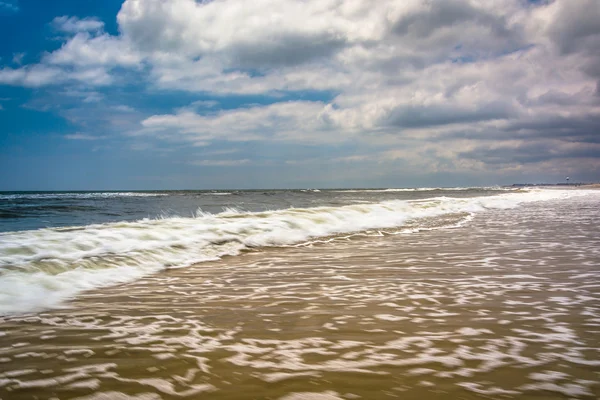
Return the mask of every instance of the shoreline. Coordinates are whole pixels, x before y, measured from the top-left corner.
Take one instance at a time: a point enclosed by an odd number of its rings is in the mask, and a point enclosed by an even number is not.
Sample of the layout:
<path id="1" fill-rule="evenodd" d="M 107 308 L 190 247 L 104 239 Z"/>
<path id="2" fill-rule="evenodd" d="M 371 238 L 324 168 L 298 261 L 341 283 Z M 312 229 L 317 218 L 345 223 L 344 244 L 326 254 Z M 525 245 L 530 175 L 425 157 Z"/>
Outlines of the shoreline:
<path id="1" fill-rule="evenodd" d="M 302 247 L 270 248 L 152 275 L 130 283 L 89 291 L 72 300 L 66 307 L 35 314 L 0 319 L 3 334 L 0 358 L 7 370 L 0 374 L 0 396 L 17 400 L 37 397 L 148 399 L 183 397 L 231 400 L 272 399 L 429 399 L 506 397 L 533 400 L 543 397 L 596 398 L 600 393 L 596 364 L 600 350 L 596 338 L 598 259 L 598 199 L 574 198 L 570 207 L 544 202 L 530 203 L 518 209 L 501 209 L 480 213 L 462 227 L 392 235 L 363 237 Z"/>

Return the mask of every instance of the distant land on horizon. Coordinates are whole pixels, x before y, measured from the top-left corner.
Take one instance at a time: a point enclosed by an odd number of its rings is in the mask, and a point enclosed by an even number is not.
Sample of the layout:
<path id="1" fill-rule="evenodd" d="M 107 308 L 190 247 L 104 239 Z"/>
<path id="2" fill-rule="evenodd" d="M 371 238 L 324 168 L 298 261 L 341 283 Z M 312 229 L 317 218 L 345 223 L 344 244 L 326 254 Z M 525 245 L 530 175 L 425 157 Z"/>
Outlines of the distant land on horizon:
<path id="1" fill-rule="evenodd" d="M 574 183 L 569 182 L 565 182 L 563 183 L 514 183 L 510 186 L 513 187 L 517 187 L 538 186 L 591 186 L 600 185 L 600 183 L 580 182 L 572 182 Z"/>

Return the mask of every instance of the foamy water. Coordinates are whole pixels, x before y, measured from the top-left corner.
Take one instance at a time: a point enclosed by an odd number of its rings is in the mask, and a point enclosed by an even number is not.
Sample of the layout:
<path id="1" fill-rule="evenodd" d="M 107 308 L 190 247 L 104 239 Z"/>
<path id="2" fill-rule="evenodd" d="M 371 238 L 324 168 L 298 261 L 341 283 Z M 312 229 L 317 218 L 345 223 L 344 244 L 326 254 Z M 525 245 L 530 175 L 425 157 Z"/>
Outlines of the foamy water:
<path id="1" fill-rule="evenodd" d="M 525 399 L 594 399 L 599 397 L 600 351 L 598 336 L 600 329 L 600 194 L 569 191 L 542 192 L 468 200 L 459 208 L 455 199 L 433 199 L 405 204 L 431 211 L 445 208 L 448 223 L 423 230 L 388 228 L 350 236 L 340 235 L 283 248 L 263 247 L 240 255 L 150 275 L 127 284 L 85 292 L 63 309 L 0 318 L 0 398 L 154 399 L 169 398 L 251 399 L 266 398 L 284 400 L 504 398 Z M 244 222 L 249 215 L 230 212 L 220 216 L 201 216 L 215 219 L 230 217 Z M 403 222 L 405 227 L 429 226 L 429 214 L 423 220 Z M 276 218 L 270 213 L 249 216 L 258 219 Z M 463 212 L 472 217 L 461 224 Z"/>
<path id="2" fill-rule="evenodd" d="M 494 187 L 430 187 L 408 188 L 397 188 L 375 189 L 347 189 L 333 190 L 334 192 L 343 193 L 380 193 L 403 192 L 413 192 L 450 191 L 456 191 L 483 190 L 487 189 L 492 190 L 501 191 L 499 190 L 509 191 L 513 191 L 514 188 L 493 186 Z"/>
<path id="3" fill-rule="evenodd" d="M 0 314 L 35 311 L 48 307 L 53 307 L 85 290 L 134 280 L 165 268 L 179 268 L 229 255 L 235 255 L 250 248 L 292 245 L 331 236 L 377 230 L 402 231 L 403 227 L 413 231 L 424 228 L 450 226 L 465 221 L 474 214 L 489 209 L 513 208 L 525 203 L 590 195 L 598 193 L 575 190 L 532 190 L 490 196 L 463 198 L 437 197 L 419 200 L 397 200 L 335 207 L 295 208 L 263 212 L 242 212 L 232 209 L 216 214 L 200 212 L 193 218 L 176 217 L 91 225 L 80 227 L 56 228 L 17 232 L 0 233 Z"/>

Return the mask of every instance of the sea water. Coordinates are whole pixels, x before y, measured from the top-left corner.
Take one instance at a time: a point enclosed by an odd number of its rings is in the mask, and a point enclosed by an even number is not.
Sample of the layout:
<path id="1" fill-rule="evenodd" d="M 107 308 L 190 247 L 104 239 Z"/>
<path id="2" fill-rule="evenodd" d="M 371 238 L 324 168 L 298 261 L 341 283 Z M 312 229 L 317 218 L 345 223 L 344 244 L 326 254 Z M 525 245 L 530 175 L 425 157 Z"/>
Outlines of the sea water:
<path id="1" fill-rule="evenodd" d="M 600 266 L 599 190 L 547 189 L 462 188 L 452 189 L 211 192 L 170 192 L 3 194 L 3 223 L 0 238 L 0 366 L 0 398 L 226 398 L 322 399 L 381 398 L 594 398 L 599 396 Z"/>

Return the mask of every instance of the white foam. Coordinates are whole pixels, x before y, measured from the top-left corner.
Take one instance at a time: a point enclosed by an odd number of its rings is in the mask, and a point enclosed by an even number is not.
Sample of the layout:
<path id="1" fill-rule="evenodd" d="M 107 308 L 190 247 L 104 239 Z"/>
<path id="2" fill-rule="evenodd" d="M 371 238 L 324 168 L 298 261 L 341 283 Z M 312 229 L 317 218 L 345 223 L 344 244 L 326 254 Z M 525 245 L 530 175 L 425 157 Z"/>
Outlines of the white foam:
<path id="1" fill-rule="evenodd" d="M 512 390 L 507 390 L 500 388 L 495 387 L 485 388 L 481 387 L 484 385 L 478 383 L 470 382 L 462 382 L 457 384 L 459 386 L 476 393 L 485 395 L 489 396 L 498 395 L 519 395 L 520 392 Z"/>
<path id="2" fill-rule="evenodd" d="M 73 383 L 69 385 L 68 386 L 69 389 L 88 389 L 95 390 L 99 387 L 101 383 L 99 379 L 93 378 L 94 379 L 90 379 Z"/>
<path id="3" fill-rule="evenodd" d="M 388 314 L 378 314 L 373 316 L 376 318 L 382 320 L 395 322 L 396 321 L 400 321 L 404 320 L 409 319 L 408 317 L 398 316 L 396 316 Z"/>
<path id="4" fill-rule="evenodd" d="M 292 393 L 280 398 L 279 400 L 344 400 L 338 393 L 331 391 L 319 393 L 315 392 L 302 392 Z"/>
<path id="5" fill-rule="evenodd" d="M 165 268 L 184 267 L 199 262 L 217 259 L 225 255 L 234 255 L 247 248 L 266 246 L 286 246 L 330 236 L 376 229 L 401 229 L 406 222 L 440 217 L 450 214 L 471 214 L 494 208 L 511 208 L 527 202 L 568 198 L 593 194 L 600 195 L 599 191 L 534 189 L 530 191 L 509 192 L 498 195 L 468 198 L 439 197 L 425 200 L 411 201 L 395 200 L 372 204 L 358 204 L 339 207 L 296 208 L 258 213 L 242 212 L 231 209 L 219 214 L 200 213 L 194 218 L 179 217 L 91 225 L 83 227 L 0 233 L 0 314 L 28 312 L 55 306 L 85 290 L 134 280 Z"/>
<path id="6" fill-rule="evenodd" d="M 376 189 L 351 189 L 335 190 L 332 192 L 347 193 L 373 193 L 396 192 L 415 192 L 438 191 L 456 191 L 479 190 L 511 191 L 515 190 L 514 188 L 494 186 L 492 187 L 430 187 L 408 188 L 398 188 Z"/>
<path id="7" fill-rule="evenodd" d="M 570 376 L 562 372 L 554 371 L 545 371 L 543 372 L 533 373 L 529 374 L 529 378 L 533 380 L 540 381 L 551 382 L 557 380 L 562 380 L 566 379 Z"/>
<path id="8" fill-rule="evenodd" d="M 121 392 L 110 391 L 108 392 L 99 392 L 87 396 L 79 397 L 73 400 L 158 400 L 162 398 L 161 396 L 156 393 L 144 393 L 132 396 L 125 394 Z"/>
<path id="9" fill-rule="evenodd" d="M 279 382 L 284 380 L 291 379 L 299 377 L 320 377 L 320 374 L 315 372 L 309 371 L 305 371 L 307 372 L 289 373 L 283 372 L 279 372 L 267 373 L 259 375 L 258 377 L 266 382 L 271 383 Z"/>
<path id="10" fill-rule="evenodd" d="M 527 391 L 543 391 L 556 392 L 572 398 L 578 397 L 589 396 L 593 396 L 593 394 L 588 387 L 582 384 L 571 383 L 567 383 L 563 385 L 559 385 L 551 382 L 543 382 L 541 383 L 537 383 L 522 385 L 519 389 Z"/>

